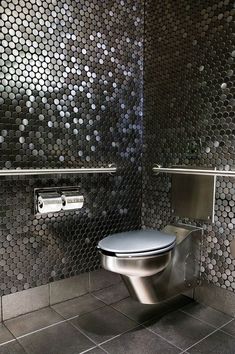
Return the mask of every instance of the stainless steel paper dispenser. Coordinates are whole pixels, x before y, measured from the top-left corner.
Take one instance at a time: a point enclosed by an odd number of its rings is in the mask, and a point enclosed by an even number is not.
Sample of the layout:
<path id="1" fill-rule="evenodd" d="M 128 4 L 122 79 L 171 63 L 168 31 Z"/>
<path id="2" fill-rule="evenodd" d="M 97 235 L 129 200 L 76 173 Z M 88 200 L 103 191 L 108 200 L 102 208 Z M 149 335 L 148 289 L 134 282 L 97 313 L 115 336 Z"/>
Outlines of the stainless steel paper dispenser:
<path id="1" fill-rule="evenodd" d="M 35 210 L 36 214 L 44 214 L 57 212 L 64 211 L 70 211 L 82 208 L 84 203 L 84 198 L 79 192 L 79 188 L 69 187 L 55 187 L 53 188 L 35 189 L 34 194 L 35 206 Z"/>
<path id="2" fill-rule="evenodd" d="M 56 212 L 59 212 L 62 208 L 62 200 L 60 194 L 56 192 L 43 192 L 38 194 L 37 203 L 37 209 L 40 214 Z"/>
<path id="3" fill-rule="evenodd" d="M 79 209 L 83 207 L 84 202 L 84 198 L 81 194 L 80 196 L 78 191 L 64 191 L 61 197 L 62 197 L 62 209 L 65 210 L 70 210 Z"/>

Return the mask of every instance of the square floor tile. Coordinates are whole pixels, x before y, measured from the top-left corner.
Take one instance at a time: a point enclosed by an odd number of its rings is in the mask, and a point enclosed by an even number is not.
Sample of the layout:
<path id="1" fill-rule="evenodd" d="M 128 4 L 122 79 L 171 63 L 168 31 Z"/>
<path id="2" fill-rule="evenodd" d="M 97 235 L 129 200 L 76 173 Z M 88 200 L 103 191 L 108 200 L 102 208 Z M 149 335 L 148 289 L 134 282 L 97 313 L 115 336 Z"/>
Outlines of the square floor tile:
<path id="1" fill-rule="evenodd" d="M 26 353 L 22 346 L 16 341 L 15 341 L 8 344 L 1 346 L 0 347 L 0 354 L 26 354 Z"/>
<path id="2" fill-rule="evenodd" d="M 94 343 L 93 343 L 76 329 L 68 323 L 63 323 L 51 327 L 44 330 L 39 331 L 33 334 L 23 337 L 19 339 L 20 344 L 24 347 L 25 351 L 29 354 L 77 354 L 81 352 L 90 348 L 94 347 Z"/>
<path id="3" fill-rule="evenodd" d="M 12 334 L 9 331 L 4 325 L 5 324 L 0 323 L 0 344 L 8 341 L 14 338 Z"/>
<path id="4" fill-rule="evenodd" d="M 187 351 L 191 354 L 234 354 L 235 352 L 235 338 L 221 331 L 217 331 L 190 349 Z"/>
<path id="5" fill-rule="evenodd" d="M 58 314 L 53 310 L 50 308 L 45 308 L 40 310 L 23 315 L 13 319 L 7 320 L 5 323 L 6 327 L 17 337 L 21 336 L 34 331 L 45 327 L 58 322 L 65 319 Z"/>
<path id="6" fill-rule="evenodd" d="M 138 325 L 135 322 L 131 320 L 117 311 L 107 306 L 92 312 L 86 314 L 76 318 L 70 321 L 70 322 L 84 333 L 90 338 L 98 344 L 133 328 Z"/>
<path id="7" fill-rule="evenodd" d="M 146 324 L 146 327 L 150 330 L 158 334 L 167 340 L 171 343 L 184 350 L 191 346 L 213 331 L 214 331 L 214 327 L 211 326 L 184 313 L 180 311 L 175 311 L 168 314 L 159 319 L 155 319 Z"/>
<path id="8" fill-rule="evenodd" d="M 123 283 L 118 283 L 120 284 L 116 284 L 104 289 L 93 292 L 94 295 L 98 298 L 104 302 L 109 305 L 110 304 L 117 302 L 125 298 L 129 297 L 129 295 L 128 291 L 126 287 Z"/>
<path id="9" fill-rule="evenodd" d="M 109 354 L 176 354 L 181 352 L 172 345 L 166 342 L 166 341 L 143 328 L 144 327 L 139 327 L 132 330 L 114 339 L 103 344 L 102 345 L 103 348 L 108 351 Z"/>
<path id="10" fill-rule="evenodd" d="M 190 304 L 189 304 L 182 308 L 181 310 L 191 315 L 212 325 L 216 327 L 219 327 L 226 323 L 232 319 L 232 317 L 214 309 L 210 307 L 209 307 L 195 302 Z"/>
<path id="11" fill-rule="evenodd" d="M 105 304 L 101 301 L 100 301 L 93 296 L 89 294 L 82 296 L 74 299 L 63 302 L 52 306 L 53 309 L 66 319 L 70 318 L 74 316 L 83 314 L 89 312 L 90 312 L 98 308 L 105 306 Z"/>
<path id="12" fill-rule="evenodd" d="M 235 320 L 232 321 L 225 326 L 220 329 L 225 332 L 230 334 L 231 335 L 235 337 Z"/>
<path id="13" fill-rule="evenodd" d="M 164 303 L 162 303 L 154 305 L 145 305 L 133 300 L 132 298 L 127 298 L 125 299 L 120 301 L 112 305 L 112 307 L 119 311 L 140 324 L 156 316 L 160 317 L 164 314 L 168 312 L 169 310 L 168 306 Z"/>

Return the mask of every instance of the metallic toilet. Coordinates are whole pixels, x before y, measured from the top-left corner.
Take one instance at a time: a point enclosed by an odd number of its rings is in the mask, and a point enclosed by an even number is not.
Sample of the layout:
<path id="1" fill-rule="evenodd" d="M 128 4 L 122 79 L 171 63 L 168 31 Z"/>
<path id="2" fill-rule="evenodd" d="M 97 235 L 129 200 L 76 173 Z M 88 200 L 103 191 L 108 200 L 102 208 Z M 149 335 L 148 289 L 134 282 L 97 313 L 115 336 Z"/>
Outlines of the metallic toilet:
<path id="1" fill-rule="evenodd" d="M 132 297 L 141 303 L 152 304 L 159 302 L 183 292 L 198 285 L 200 269 L 200 245 L 202 233 L 202 229 L 195 227 L 180 224 L 178 225 L 168 225 L 162 231 L 148 230 L 142 230 L 119 233 L 108 236 L 99 242 L 98 247 L 101 257 L 101 264 L 104 269 L 120 274 Z"/>
<path id="2" fill-rule="evenodd" d="M 164 227 L 162 231 L 152 230 L 142 230 L 119 233 L 108 236 L 99 242 L 98 247 L 101 258 L 101 264 L 104 269 L 120 274 L 132 297 L 142 303 L 151 304 L 159 302 L 196 287 L 200 281 L 200 264 L 201 260 L 200 253 L 203 233 L 203 229 L 192 225 L 183 224 L 178 222 Z M 171 204 L 172 216 L 175 220 L 186 219 L 195 224 L 195 221 L 214 222 L 214 209 L 216 176 L 198 175 L 194 172 L 193 173 L 172 175 L 171 182 Z"/>

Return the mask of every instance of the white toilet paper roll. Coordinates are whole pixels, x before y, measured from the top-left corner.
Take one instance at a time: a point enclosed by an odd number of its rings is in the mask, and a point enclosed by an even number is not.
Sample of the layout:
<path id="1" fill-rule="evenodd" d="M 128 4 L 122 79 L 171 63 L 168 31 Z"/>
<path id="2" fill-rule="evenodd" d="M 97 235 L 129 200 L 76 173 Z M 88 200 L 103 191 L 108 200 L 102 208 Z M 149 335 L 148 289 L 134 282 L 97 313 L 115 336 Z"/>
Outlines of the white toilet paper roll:
<path id="1" fill-rule="evenodd" d="M 84 202 L 84 198 L 83 196 L 78 194 L 78 192 L 74 191 L 70 191 L 66 192 L 63 192 L 62 197 L 62 205 L 63 203 L 62 209 L 65 210 L 70 210 L 81 209 L 83 206 Z"/>
<path id="2" fill-rule="evenodd" d="M 47 193 L 45 192 L 46 193 L 41 193 L 38 197 L 38 212 L 42 214 L 47 213 L 59 212 L 62 208 L 62 199 L 60 195 L 58 193 L 54 192 Z"/>

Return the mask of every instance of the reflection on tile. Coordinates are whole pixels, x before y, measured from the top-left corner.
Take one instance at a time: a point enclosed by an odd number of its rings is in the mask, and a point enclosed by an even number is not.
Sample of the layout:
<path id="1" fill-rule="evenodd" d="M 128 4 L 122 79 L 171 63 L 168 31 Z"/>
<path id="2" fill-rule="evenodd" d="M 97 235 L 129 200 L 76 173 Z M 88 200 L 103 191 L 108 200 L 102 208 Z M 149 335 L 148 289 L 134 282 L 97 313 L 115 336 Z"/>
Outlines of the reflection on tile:
<path id="1" fill-rule="evenodd" d="M 22 346 L 16 341 L 13 342 L 5 345 L 4 345 L 0 347 L 0 354 L 26 354 L 26 353 Z"/>
<path id="2" fill-rule="evenodd" d="M 14 338 L 13 336 L 4 325 L 0 323 L 0 344 L 8 341 Z"/>
<path id="3" fill-rule="evenodd" d="M 181 310 L 191 315 L 212 325 L 216 327 L 219 327 L 226 323 L 230 320 L 232 319 L 232 317 L 227 315 L 212 308 L 195 302 L 190 304 L 189 304 L 182 308 Z"/>
<path id="4" fill-rule="evenodd" d="M 117 311 L 107 306 L 92 312 L 88 313 L 80 317 L 71 320 L 71 323 L 74 325 L 84 333 L 98 344 L 137 326 L 136 322 L 129 319 Z"/>
<path id="5" fill-rule="evenodd" d="M 52 306 L 53 309 L 66 319 L 74 316 L 84 314 L 88 312 L 90 312 L 98 308 L 105 306 L 105 304 L 97 299 L 93 296 L 89 294 L 82 296 L 75 299 L 69 300 Z"/>
<path id="6" fill-rule="evenodd" d="M 167 313 L 169 309 L 167 305 L 163 303 L 154 305 L 149 305 L 141 304 L 138 302 L 130 298 L 127 298 L 123 300 L 112 305 L 112 307 L 113 307 L 127 316 L 132 319 L 138 322 L 138 323 L 142 323 L 156 316 L 162 317 L 161 316 L 166 313 Z"/>
<path id="7" fill-rule="evenodd" d="M 215 328 L 190 316 L 180 311 L 176 311 L 167 314 L 163 318 L 159 319 L 155 319 L 146 324 L 147 328 L 160 335 L 167 340 L 183 350 L 186 349 L 213 331 Z"/>
<path id="8" fill-rule="evenodd" d="M 125 298 L 129 297 L 129 294 L 127 289 L 125 285 L 121 282 L 121 283 L 113 285 L 109 287 L 105 288 L 101 290 L 95 291 L 93 294 L 98 298 L 107 304 L 111 304 L 115 302 L 117 302 Z"/>
<path id="9" fill-rule="evenodd" d="M 235 338 L 226 334 L 226 333 L 220 331 L 216 331 L 216 332 L 191 348 L 187 351 L 191 354 L 234 354 L 235 352 Z"/>
<path id="10" fill-rule="evenodd" d="M 5 322 L 6 327 L 17 337 L 42 328 L 58 322 L 62 320 L 63 320 L 63 318 L 50 308 L 46 308 L 27 314 L 23 315 L 19 317 L 9 320 Z"/>
<path id="11" fill-rule="evenodd" d="M 34 354 L 76 354 L 90 348 L 94 347 L 94 343 L 93 343 L 76 329 L 68 323 L 63 323 L 35 333 L 24 337 L 19 339 L 19 341 L 25 349 L 27 353 Z"/>
<path id="12" fill-rule="evenodd" d="M 111 354 L 171 354 L 175 354 L 180 353 L 180 350 L 176 348 L 172 345 L 168 343 L 161 338 L 148 331 L 142 327 L 138 327 L 104 344 L 101 346 Z"/>
<path id="13" fill-rule="evenodd" d="M 231 336 L 232 334 L 235 338 L 235 320 L 234 320 L 228 324 L 220 329 L 230 334 Z"/>

